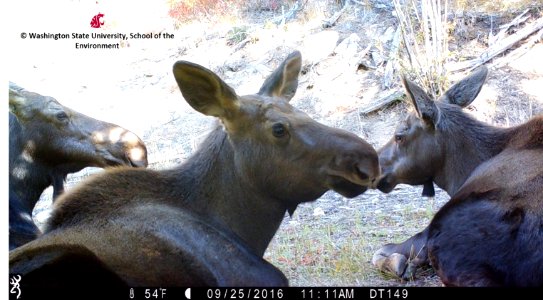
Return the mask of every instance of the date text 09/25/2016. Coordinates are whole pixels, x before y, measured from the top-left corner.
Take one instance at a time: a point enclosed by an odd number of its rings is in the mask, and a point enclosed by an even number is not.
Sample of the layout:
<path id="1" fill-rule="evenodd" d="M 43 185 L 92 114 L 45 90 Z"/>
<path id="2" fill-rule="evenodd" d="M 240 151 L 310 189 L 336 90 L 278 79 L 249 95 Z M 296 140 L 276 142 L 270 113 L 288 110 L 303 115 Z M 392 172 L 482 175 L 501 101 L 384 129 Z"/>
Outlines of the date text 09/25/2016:
<path id="1" fill-rule="evenodd" d="M 305 288 L 296 288 L 291 287 L 287 288 L 210 288 L 196 293 L 205 299 L 408 299 L 408 290 L 403 288 L 355 288 L 351 287 L 345 288 L 332 287 L 328 288 L 323 287 Z M 206 294 L 201 295 L 202 292 Z"/>

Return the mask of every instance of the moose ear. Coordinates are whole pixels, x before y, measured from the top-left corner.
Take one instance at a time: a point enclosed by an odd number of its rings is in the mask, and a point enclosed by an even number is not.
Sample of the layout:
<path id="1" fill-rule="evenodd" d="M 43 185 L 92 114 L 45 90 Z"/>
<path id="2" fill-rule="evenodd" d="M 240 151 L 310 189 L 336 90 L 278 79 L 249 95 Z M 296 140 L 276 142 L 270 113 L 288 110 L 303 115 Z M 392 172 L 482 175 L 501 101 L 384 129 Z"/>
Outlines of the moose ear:
<path id="1" fill-rule="evenodd" d="M 206 115 L 222 118 L 227 118 L 239 110 L 239 104 L 238 97 L 233 89 L 224 82 L 213 72 L 199 65 L 185 61 L 177 61 L 173 67 L 173 73 L 179 87 L 185 100 L 196 110 Z"/>
<path id="2" fill-rule="evenodd" d="M 404 76 L 402 79 L 403 84 L 407 93 L 408 97 L 412 102 L 416 110 L 418 117 L 424 121 L 434 126 L 438 122 L 439 118 L 439 110 L 431 98 L 423 89 L 413 82 L 409 80 Z"/>
<path id="3" fill-rule="evenodd" d="M 461 107 L 465 107 L 472 103 L 475 99 L 479 93 L 486 79 L 488 74 L 488 70 L 486 66 L 481 66 L 474 71 L 469 75 L 458 82 L 448 89 L 446 93 L 443 101 L 447 102 L 451 104 L 455 104 Z"/>
<path id="4" fill-rule="evenodd" d="M 22 95 L 15 89 L 10 86 L 9 93 L 9 111 L 15 115 L 18 119 L 25 118 L 25 111 L 24 107 L 26 106 L 27 101 L 26 97 Z"/>
<path id="5" fill-rule="evenodd" d="M 258 93 L 259 95 L 283 97 L 289 101 L 292 99 L 296 92 L 298 84 L 298 77 L 301 69 L 302 61 L 301 54 L 298 50 L 289 55 L 275 71 L 265 80 Z"/>

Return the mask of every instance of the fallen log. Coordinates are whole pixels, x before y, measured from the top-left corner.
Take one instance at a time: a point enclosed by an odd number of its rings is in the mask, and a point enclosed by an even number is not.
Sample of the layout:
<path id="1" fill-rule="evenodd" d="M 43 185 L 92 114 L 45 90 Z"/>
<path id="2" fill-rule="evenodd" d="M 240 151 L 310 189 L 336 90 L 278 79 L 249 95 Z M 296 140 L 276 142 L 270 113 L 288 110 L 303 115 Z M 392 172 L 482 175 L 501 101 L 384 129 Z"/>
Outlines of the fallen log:
<path id="1" fill-rule="evenodd" d="M 393 102 L 401 100 L 405 95 L 404 91 L 399 89 L 395 90 L 392 90 L 384 92 L 382 96 L 379 98 L 375 100 L 367 106 L 360 109 L 359 110 L 360 115 L 364 115 L 378 110 Z"/>
<path id="2" fill-rule="evenodd" d="M 535 44 L 540 43 L 543 39 L 543 28 L 537 34 L 533 36 L 525 43 L 523 45 L 512 51 L 506 56 L 500 58 L 490 65 L 490 68 L 495 69 L 499 68 L 510 63 L 510 62 L 514 61 L 518 59 L 531 50 Z"/>
<path id="3" fill-rule="evenodd" d="M 449 64 L 445 68 L 450 72 L 454 72 L 461 71 L 467 69 L 473 69 L 487 62 L 493 58 L 507 50 L 513 46 L 520 41 L 527 38 L 535 32 L 543 28 L 543 16 L 534 22 L 528 25 L 520 30 L 514 34 L 502 39 L 491 46 L 485 51 L 477 58 L 471 60 Z"/>
<path id="4" fill-rule="evenodd" d="M 500 31 L 495 35 L 492 34 L 492 29 L 489 33 L 488 40 L 488 44 L 491 45 L 502 39 L 506 36 L 508 30 L 512 27 L 517 26 L 521 23 L 525 22 L 529 17 L 524 14 L 528 13 L 529 9 L 526 9 L 526 10 L 516 17 L 510 22 L 506 24 L 499 26 Z"/>
<path id="5" fill-rule="evenodd" d="M 322 25 L 323 28 L 330 28 L 334 26 L 337 21 L 346 10 L 347 8 L 351 6 L 351 0 L 346 0 L 345 4 L 344 5 L 341 10 L 335 13 L 332 17 L 327 20 L 324 21 Z"/>

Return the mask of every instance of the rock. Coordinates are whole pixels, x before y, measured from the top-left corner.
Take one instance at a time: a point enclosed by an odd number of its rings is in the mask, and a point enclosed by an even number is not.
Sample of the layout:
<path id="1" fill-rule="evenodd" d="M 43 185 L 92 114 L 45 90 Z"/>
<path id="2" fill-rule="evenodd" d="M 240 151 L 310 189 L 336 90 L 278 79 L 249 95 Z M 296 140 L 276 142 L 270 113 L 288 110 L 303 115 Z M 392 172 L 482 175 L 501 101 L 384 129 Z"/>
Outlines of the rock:
<path id="1" fill-rule="evenodd" d="M 319 62 L 323 60 L 333 53 L 336 46 L 339 38 L 339 34 L 335 31 L 327 30 L 314 34 L 310 36 L 305 40 L 301 50 L 304 56 L 305 61 L 310 64 L 314 64 Z"/>
<path id="2" fill-rule="evenodd" d="M 384 32 L 380 38 L 381 43 L 385 44 L 390 41 L 394 38 L 395 30 L 393 27 L 388 27 L 385 32 Z"/>
<path id="3" fill-rule="evenodd" d="M 355 33 L 353 33 L 350 35 L 341 42 L 335 48 L 334 53 L 335 53 L 344 57 L 353 57 L 358 52 L 359 48 L 360 37 Z"/>
<path id="4" fill-rule="evenodd" d="M 319 207 L 318 207 L 314 209 L 313 216 L 324 216 L 325 214 L 323 209 Z"/>

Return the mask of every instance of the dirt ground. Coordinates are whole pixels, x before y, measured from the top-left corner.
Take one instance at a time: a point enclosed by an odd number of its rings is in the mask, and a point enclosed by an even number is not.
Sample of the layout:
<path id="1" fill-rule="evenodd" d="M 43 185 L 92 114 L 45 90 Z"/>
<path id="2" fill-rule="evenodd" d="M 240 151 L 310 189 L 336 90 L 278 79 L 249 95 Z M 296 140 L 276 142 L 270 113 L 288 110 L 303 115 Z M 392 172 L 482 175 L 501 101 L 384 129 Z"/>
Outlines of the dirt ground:
<path id="1" fill-rule="evenodd" d="M 282 15 L 278 10 L 241 12 L 235 21 L 220 23 L 202 21 L 180 26 L 162 25 L 144 30 L 176 34 L 173 40 L 130 40 L 121 50 L 104 53 L 75 51 L 69 42 L 27 41 L 17 40 L 13 46 L 18 50 L 10 64 L 10 80 L 28 89 L 57 98 L 61 103 L 94 117 L 119 124 L 137 133 L 148 145 L 150 168 L 163 169 L 178 165 L 191 155 L 213 124 L 213 119 L 193 111 L 183 100 L 171 73 L 172 64 L 178 60 L 189 60 L 203 65 L 216 72 L 240 94 L 255 93 L 265 78 L 290 52 L 297 49 L 303 53 L 303 69 L 297 94 L 291 103 L 320 122 L 354 132 L 378 149 L 391 137 L 397 123 L 410 108 L 407 103 L 399 101 L 372 113 L 362 115 L 361 111 L 385 91 L 381 85 L 388 51 L 396 23 L 392 8 L 383 1 L 367 1 L 368 5 L 355 4 L 339 18 L 334 26 L 324 29 L 321 23 L 342 8 L 336 1 L 316 1 L 294 18 L 278 25 L 273 21 Z M 371 265 L 371 255 L 382 245 L 389 242 L 399 242 L 424 228 L 435 211 L 448 200 L 448 195 L 439 189 L 434 200 L 420 197 L 422 188 L 402 185 L 388 195 L 372 190 L 351 200 L 330 191 L 316 202 L 300 205 L 293 217 L 286 217 L 264 257 L 281 268 L 294 286 L 337 285 L 382 286 L 397 285 L 440 286 L 439 279 L 429 270 L 423 271 L 414 282 L 401 282 L 378 272 Z M 521 58 L 499 68 L 491 68 L 490 76 L 480 95 L 467 110 L 478 118 L 498 126 L 512 126 L 543 112 L 543 44 L 538 43 Z M 457 56 L 472 58 L 485 49 L 485 38 L 489 29 L 484 15 L 470 25 L 470 36 L 450 40 Z M 47 218 L 51 191 L 47 191 L 35 212 L 35 219 L 40 222 Z M 90 174 L 102 171 L 90 168 L 69 177 L 68 188 Z M 375 67 L 365 70 L 359 68 L 360 61 L 367 61 Z M 540 6 L 529 11 L 535 17 L 542 11 Z M 111 32 L 128 30 L 120 26 L 106 29 Z M 56 51 L 35 51 L 39 47 L 53 47 Z M 512 19 L 508 16 L 499 21 L 506 23 Z M 394 88 L 401 87 L 397 79 Z"/>

